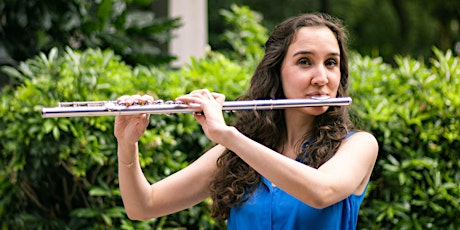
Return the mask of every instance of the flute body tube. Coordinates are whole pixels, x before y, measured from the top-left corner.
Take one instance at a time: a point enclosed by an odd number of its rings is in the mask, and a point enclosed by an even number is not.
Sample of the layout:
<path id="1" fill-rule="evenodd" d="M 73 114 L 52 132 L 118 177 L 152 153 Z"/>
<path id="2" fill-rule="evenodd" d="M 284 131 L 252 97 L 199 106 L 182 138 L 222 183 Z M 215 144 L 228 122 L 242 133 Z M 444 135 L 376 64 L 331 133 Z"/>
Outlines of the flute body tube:
<path id="1" fill-rule="evenodd" d="M 97 101 L 93 102 L 62 102 L 56 107 L 46 107 L 42 108 L 42 118 L 70 117 L 82 117 L 105 116 L 129 115 L 146 113 L 147 114 L 163 114 L 186 113 L 201 112 L 200 106 L 196 104 L 168 103 L 156 103 L 144 105 L 135 105 L 127 106 L 119 104 L 114 101 Z M 222 111 L 253 110 L 266 110 L 283 109 L 303 107 L 324 106 L 342 106 L 351 104 L 352 100 L 350 97 L 328 98 L 320 98 L 297 99 L 280 99 L 258 100 L 224 101 Z"/>

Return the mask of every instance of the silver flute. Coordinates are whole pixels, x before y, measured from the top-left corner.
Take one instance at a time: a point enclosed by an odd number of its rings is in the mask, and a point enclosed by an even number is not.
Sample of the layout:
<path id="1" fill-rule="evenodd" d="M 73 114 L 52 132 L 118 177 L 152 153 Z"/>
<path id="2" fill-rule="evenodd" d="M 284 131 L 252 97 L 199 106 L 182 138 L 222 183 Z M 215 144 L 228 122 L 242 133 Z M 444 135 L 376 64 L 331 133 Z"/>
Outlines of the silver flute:
<path id="1" fill-rule="evenodd" d="M 112 116 L 142 114 L 165 114 L 202 112 L 199 104 L 186 104 L 178 102 L 157 100 L 153 102 L 141 105 L 137 104 L 127 106 L 122 103 L 118 103 L 115 101 L 97 101 L 75 102 L 59 102 L 57 107 L 46 107 L 42 108 L 42 118 L 70 117 Z M 352 100 L 350 97 L 340 97 L 336 98 L 324 97 L 316 97 L 305 99 L 279 99 L 257 100 L 224 101 L 222 111 L 250 110 L 266 110 L 283 109 L 303 107 L 324 106 L 342 106 L 351 104 Z"/>

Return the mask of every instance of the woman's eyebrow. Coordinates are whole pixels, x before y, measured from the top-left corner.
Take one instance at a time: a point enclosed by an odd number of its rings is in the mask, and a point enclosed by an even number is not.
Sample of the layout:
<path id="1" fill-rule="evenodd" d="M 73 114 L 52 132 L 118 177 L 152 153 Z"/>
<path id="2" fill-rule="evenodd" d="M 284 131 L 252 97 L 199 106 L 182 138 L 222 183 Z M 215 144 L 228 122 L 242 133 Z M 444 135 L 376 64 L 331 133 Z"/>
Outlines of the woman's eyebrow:
<path id="1" fill-rule="evenodd" d="M 302 51 L 299 51 L 293 54 L 292 56 L 294 57 L 298 55 L 314 54 L 312 53 L 314 52 L 304 50 L 300 50 Z M 340 56 L 340 53 L 334 52 L 332 52 L 327 55 L 328 56 Z"/>
<path id="2" fill-rule="evenodd" d="M 313 52 L 309 51 L 302 50 L 300 51 L 299 51 L 293 54 L 292 56 L 294 57 L 298 55 L 313 54 Z"/>

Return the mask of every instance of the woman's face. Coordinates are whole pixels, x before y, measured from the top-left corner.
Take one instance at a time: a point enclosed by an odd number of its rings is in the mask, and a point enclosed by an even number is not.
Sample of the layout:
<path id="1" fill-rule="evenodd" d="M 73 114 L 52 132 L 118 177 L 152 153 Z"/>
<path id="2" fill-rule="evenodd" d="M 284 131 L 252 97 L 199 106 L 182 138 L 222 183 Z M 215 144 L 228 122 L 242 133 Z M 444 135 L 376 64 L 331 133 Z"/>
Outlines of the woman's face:
<path id="1" fill-rule="evenodd" d="M 327 96 L 332 98 L 336 97 L 341 75 L 340 70 L 340 50 L 337 39 L 331 30 L 323 25 L 319 27 L 303 27 L 298 30 L 293 39 L 284 58 L 281 69 L 281 78 L 283 90 L 286 98 L 310 98 L 314 97 Z M 324 113 L 328 107 L 309 107 L 304 109 L 311 115 L 318 115 Z"/>

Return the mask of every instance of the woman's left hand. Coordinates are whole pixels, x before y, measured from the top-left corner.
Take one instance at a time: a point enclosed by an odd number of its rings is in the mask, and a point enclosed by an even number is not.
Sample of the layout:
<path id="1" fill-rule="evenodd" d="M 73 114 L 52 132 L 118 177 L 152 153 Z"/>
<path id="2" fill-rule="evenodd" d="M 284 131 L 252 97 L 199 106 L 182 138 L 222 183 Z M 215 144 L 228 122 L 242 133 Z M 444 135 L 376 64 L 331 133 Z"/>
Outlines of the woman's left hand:
<path id="1" fill-rule="evenodd" d="M 194 113 L 194 116 L 201 126 L 206 136 L 211 140 L 217 143 L 221 143 L 223 131 L 228 128 L 225 122 L 222 111 L 223 103 L 225 100 L 225 95 L 223 94 L 212 92 L 206 89 L 196 90 L 186 95 L 180 96 L 175 100 L 188 104 L 192 103 L 200 105 L 201 112 Z"/>

